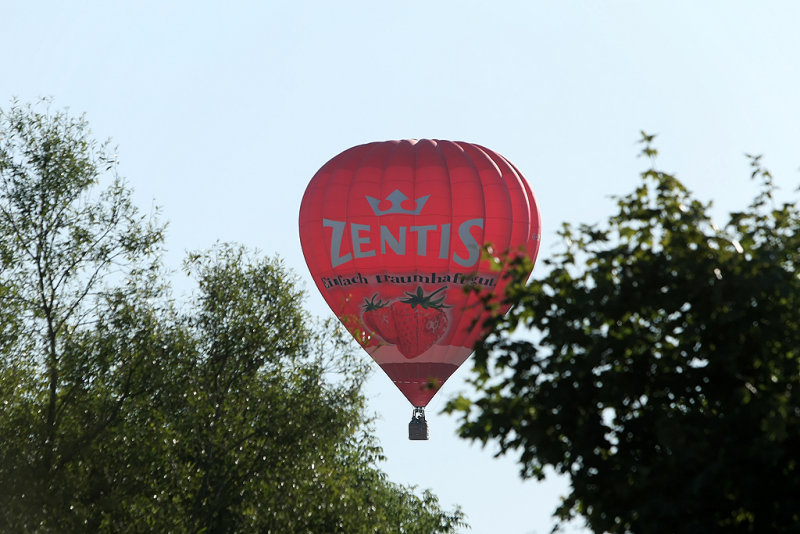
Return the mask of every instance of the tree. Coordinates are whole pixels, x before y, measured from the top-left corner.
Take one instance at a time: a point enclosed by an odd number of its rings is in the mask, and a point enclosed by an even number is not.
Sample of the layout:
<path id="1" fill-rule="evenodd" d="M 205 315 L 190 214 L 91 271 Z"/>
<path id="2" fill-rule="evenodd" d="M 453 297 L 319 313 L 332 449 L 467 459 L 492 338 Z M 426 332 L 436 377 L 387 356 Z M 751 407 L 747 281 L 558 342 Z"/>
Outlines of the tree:
<path id="1" fill-rule="evenodd" d="M 118 422 L 126 405 L 135 397 L 149 393 L 158 375 L 158 347 L 119 343 L 123 353 L 83 349 L 81 340 L 92 326 L 102 327 L 104 319 L 140 307 L 156 294 L 157 251 L 163 230 L 154 219 L 139 215 L 115 169 L 115 158 L 108 145 L 95 142 L 90 136 L 86 122 L 62 113 L 38 112 L 32 107 L 15 106 L 0 115 L 0 241 L 2 245 L 2 270 L 0 274 L 2 329 L 0 432 L 0 473 L 3 523 L 8 531 L 59 530 L 59 523 L 49 518 L 62 514 L 70 492 L 84 474 L 73 469 L 83 461 L 82 453 Z M 128 314 L 130 334 L 145 326 L 150 317 Z M 110 173 L 110 182 L 99 196 L 92 193 L 104 173 Z M 112 287 L 113 279 L 126 280 L 122 286 Z"/>
<path id="2" fill-rule="evenodd" d="M 760 191 L 746 210 L 731 213 L 724 229 L 716 228 L 709 214 L 710 204 L 701 203 L 673 176 L 650 167 L 634 192 L 616 199 L 618 211 L 603 225 L 562 226 L 560 250 L 544 262 L 548 270 L 526 284 L 516 266 L 507 297 L 515 306 L 509 314 L 492 318 L 493 332 L 477 350 L 472 381 L 477 395 L 451 400 L 447 410 L 460 414 L 462 437 L 499 444 L 499 454 L 518 453 L 522 477 L 543 478 L 547 466 L 571 478 L 571 490 L 555 513 L 562 521 L 581 516 L 595 533 L 796 532 L 800 529 L 800 472 L 800 359 L 800 282 L 797 259 L 800 248 L 800 211 L 794 202 L 778 203 L 773 179 L 756 155 L 749 160 Z M 644 154 L 654 160 L 653 137 L 643 134 Z"/>
<path id="3" fill-rule="evenodd" d="M 276 260 L 254 260 L 241 248 L 222 245 L 209 253 L 191 255 L 186 268 L 199 280 L 199 291 L 192 314 L 183 319 L 193 337 L 197 355 L 188 359 L 179 374 L 190 377 L 188 386 L 164 402 L 164 417 L 175 424 L 174 450 L 167 455 L 180 465 L 191 466 L 189 475 L 195 482 L 192 501 L 181 507 L 182 514 L 191 519 L 190 531 L 219 532 L 450 532 L 462 523 L 461 512 L 444 513 L 431 493 L 418 494 L 388 481 L 375 466 L 383 457 L 370 434 L 361 387 L 369 370 L 364 359 L 356 356 L 350 336 L 333 322 L 311 331 L 307 315 L 299 305 L 304 298 L 293 276 Z M 164 495 L 165 500 L 174 500 L 175 495 Z"/>
<path id="4" fill-rule="evenodd" d="M 240 246 L 224 245 L 188 257 L 185 271 L 198 282 L 191 302 L 176 305 L 159 259 L 164 227 L 153 218 L 139 215 L 122 180 L 117 176 L 114 153 L 92 140 L 85 119 L 18 104 L 0 115 L 0 471 L 0 530 L 6 532 L 387 532 L 451 532 L 464 523 L 461 510 L 443 511 L 434 495 L 390 482 L 378 467 L 382 451 L 374 440 L 361 389 L 368 368 L 334 323 L 315 324 L 304 309 L 297 278 L 277 259 L 255 257 Z"/>

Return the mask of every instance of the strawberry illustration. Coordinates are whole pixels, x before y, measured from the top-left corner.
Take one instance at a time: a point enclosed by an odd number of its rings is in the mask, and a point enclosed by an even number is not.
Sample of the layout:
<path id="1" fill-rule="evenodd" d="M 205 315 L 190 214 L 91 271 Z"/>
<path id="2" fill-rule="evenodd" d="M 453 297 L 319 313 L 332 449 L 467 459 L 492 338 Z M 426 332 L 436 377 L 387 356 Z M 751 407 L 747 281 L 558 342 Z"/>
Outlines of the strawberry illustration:
<path id="1" fill-rule="evenodd" d="M 396 344 L 399 351 L 408 359 L 415 358 L 424 352 L 443 336 L 447 329 L 448 323 L 447 315 L 444 310 L 447 306 L 443 304 L 444 296 L 433 298 L 438 292 L 444 291 L 445 287 L 440 288 L 426 296 L 421 286 L 415 293 L 406 292 L 407 298 L 393 302 L 390 306 L 397 337 Z"/>
<path id="2" fill-rule="evenodd" d="M 386 302 L 382 301 L 377 293 L 369 299 L 365 298 L 364 309 L 362 316 L 365 326 L 373 333 L 377 334 L 387 342 L 392 344 L 396 343 L 396 332 L 394 322 L 391 311 Z"/>

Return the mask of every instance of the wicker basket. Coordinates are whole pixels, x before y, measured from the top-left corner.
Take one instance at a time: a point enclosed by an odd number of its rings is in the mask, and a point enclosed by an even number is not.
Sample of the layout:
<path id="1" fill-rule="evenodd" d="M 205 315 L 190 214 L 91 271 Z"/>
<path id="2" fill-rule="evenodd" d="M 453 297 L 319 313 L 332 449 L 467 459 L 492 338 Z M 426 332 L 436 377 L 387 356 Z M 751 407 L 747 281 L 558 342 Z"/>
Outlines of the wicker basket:
<path id="1" fill-rule="evenodd" d="M 412 416 L 412 418 L 409 424 L 409 440 L 429 440 L 429 431 L 426 419 L 424 413 L 424 408 L 419 407 L 415 407 Z"/>

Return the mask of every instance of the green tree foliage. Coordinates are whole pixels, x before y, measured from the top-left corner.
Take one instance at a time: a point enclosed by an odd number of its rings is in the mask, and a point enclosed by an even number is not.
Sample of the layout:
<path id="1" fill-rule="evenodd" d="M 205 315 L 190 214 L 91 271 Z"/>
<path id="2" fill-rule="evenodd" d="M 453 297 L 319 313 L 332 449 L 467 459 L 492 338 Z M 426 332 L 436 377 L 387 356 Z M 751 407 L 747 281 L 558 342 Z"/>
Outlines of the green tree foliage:
<path id="1" fill-rule="evenodd" d="M 2 270 L 0 274 L 2 329 L 0 432 L 0 491 L 3 501 L 0 513 L 8 531 L 25 531 L 42 521 L 40 531 L 61 530 L 60 522 L 49 519 L 69 510 L 70 493 L 88 473 L 80 467 L 84 451 L 119 421 L 123 408 L 138 396 L 151 393 L 158 370 L 160 328 L 137 338 L 137 330 L 147 330 L 152 314 L 137 314 L 137 308 L 151 309 L 148 301 L 156 292 L 155 279 L 149 274 L 157 268 L 156 253 L 162 230 L 152 219 L 138 215 L 121 180 L 115 176 L 115 159 L 106 146 L 93 141 L 83 120 L 16 106 L 0 115 L 0 241 L 2 248 Z M 87 344 L 86 335 L 94 327 L 119 335 L 114 324 L 126 320 L 130 340 L 111 338 L 97 341 L 113 344 L 118 353 Z M 112 180 L 100 194 L 94 195 L 94 187 L 107 172 Z M 114 289 L 113 279 L 127 281 Z"/>
<path id="2" fill-rule="evenodd" d="M 604 225 L 563 226 L 561 248 L 545 262 L 546 270 L 527 285 L 518 272 L 507 296 L 516 307 L 506 316 L 493 318 L 493 333 L 477 351 L 473 380 L 477 395 L 452 401 L 448 409 L 461 415 L 461 436 L 498 445 L 501 454 L 519 454 L 522 476 L 542 478 L 548 467 L 569 477 L 572 487 L 556 514 L 563 520 L 581 516 L 596 533 L 772 533 L 800 531 L 800 325 L 800 282 L 797 259 L 800 248 L 800 211 L 795 203 L 778 203 L 771 175 L 761 165 L 759 157 L 751 157 L 752 175 L 760 191 L 746 210 L 732 213 L 722 230 L 711 221 L 709 204 L 698 202 L 675 177 L 650 167 L 634 192 L 616 199 L 618 211 Z M 644 156 L 656 157 L 651 136 L 643 136 Z"/>
<path id="3" fill-rule="evenodd" d="M 142 216 L 132 204 L 129 190 L 116 174 L 115 157 L 107 145 L 93 142 L 85 119 L 16 104 L 0 114 L 0 532 L 185 532 L 189 533 L 284 532 L 452 532 L 464 523 L 461 511 L 443 511 L 435 495 L 392 483 L 378 467 L 382 452 L 374 439 L 361 388 L 369 369 L 335 323 L 316 324 L 302 308 L 303 294 L 294 275 L 277 259 L 256 257 L 240 247 L 225 245 L 189 256 L 185 271 L 198 284 L 191 301 L 180 307 L 173 300 L 160 262 L 163 228 L 153 216 Z"/>

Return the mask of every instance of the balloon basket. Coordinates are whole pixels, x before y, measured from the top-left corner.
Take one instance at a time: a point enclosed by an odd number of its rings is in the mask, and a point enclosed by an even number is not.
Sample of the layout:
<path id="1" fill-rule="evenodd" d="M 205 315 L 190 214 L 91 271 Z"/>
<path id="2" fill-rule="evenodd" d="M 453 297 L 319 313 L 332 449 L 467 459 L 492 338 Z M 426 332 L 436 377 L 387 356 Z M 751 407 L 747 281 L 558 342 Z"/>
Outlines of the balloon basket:
<path id="1" fill-rule="evenodd" d="M 424 412 L 424 407 L 414 407 L 411 420 L 409 424 L 409 440 L 429 440 L 429 432 L 427 423 Z"/>

